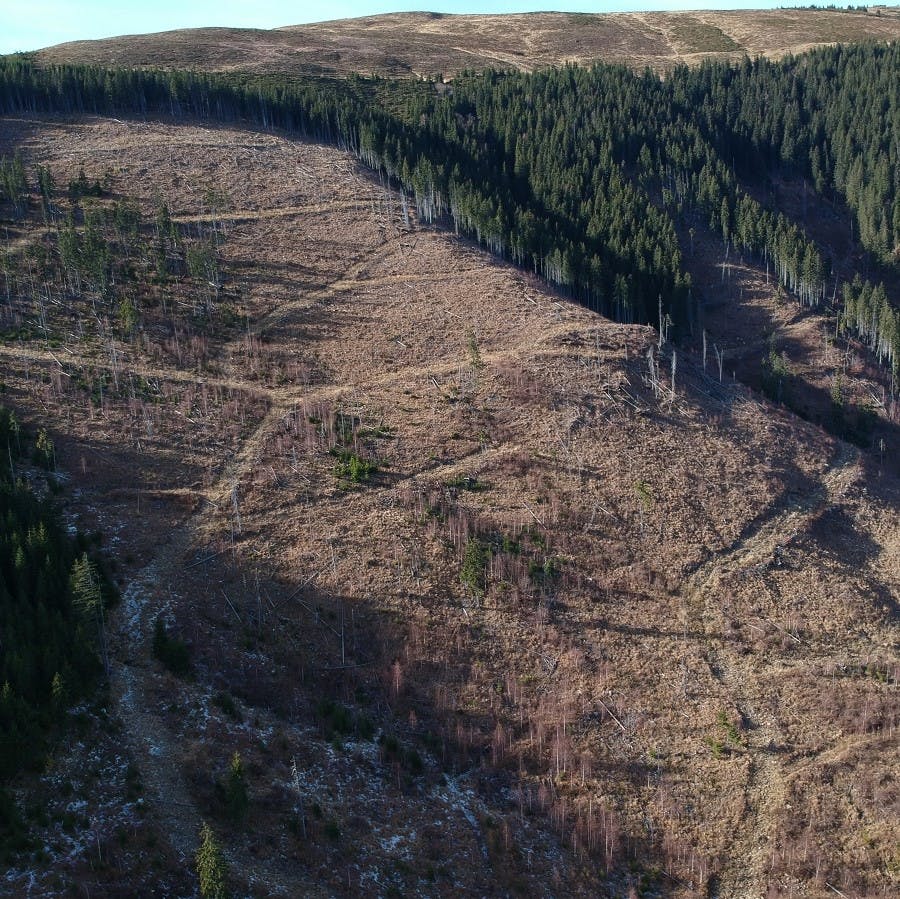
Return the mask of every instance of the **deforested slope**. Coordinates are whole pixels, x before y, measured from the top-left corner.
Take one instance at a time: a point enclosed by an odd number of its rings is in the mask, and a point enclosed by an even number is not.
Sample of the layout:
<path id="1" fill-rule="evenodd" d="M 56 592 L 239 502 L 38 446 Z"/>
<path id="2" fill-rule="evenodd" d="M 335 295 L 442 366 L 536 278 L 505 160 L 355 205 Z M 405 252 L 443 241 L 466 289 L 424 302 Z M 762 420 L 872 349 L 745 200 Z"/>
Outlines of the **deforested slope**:
<path id="1" fill-rule="evenodd" d="M 896 607 L 900 586 L 896 481 L 870 457 L 792 416 L 642 325 L 615 324 L 449 233 L 419 222 L 413 204 L 342 151 L 269 133 L 166 123 L 24 117 L 4 120 L 4 155 L 19 149 L 29 188 L 8 223 L 0 363 L 6 403 L 53 437 L 67 509 L 104 532 L 119 563 L 123 602 L 116 613 L 110 699 L 122 740 L 80 773 L 64 757 L 27 788 L 47 792 L 54 836 L 43 859 L 17 858 L 6 878 L 13 890 L 73 878 L 92 891 L 162 882 L 175 892 L 189 887 L 201 819 L 213 824 L 237 890 L 286 895 L 412 892 L 423 895 L 505 893 L 591 895 L 639 890 L 687 896 L 891 891 L 896 882 Z M 104 805 L 65 830 L 65 803 L 93 802 L 92 770 L 103 770 Z M 86 248 L 103 246 L 108 266 L 100 274 Z M 187 655 L 188 676 L 172 661 L 178 644 Z M 135 771 L 144 791 L 134 805 Z"/>
<path id="2" fill-rule="evenodd" d="M 353 150 L 370 168 L 414 198 L 417 214 L 477 240 L 494 253 L 533 271 L 595 310 L 625 322 L 651 322 L 675 340 L 708 354 L 710 340 L 721 373 L 727 367 L 806 418 L 891 460 L 897 439 L 897 375 L 900 358 L 896 276 L 900 243 L 900 199 L 889 173 L 897 155 L 896 129 L 898 44 L 826 48 L 776 63 L 760 60 L 679 68 L 666 78 L 613 66 L 522 72 L 469 73 L 456 79 L 451 91 L 435 80 L 275 78 L 71 66 L 43 69 L 24 59 L 3 59 L 0 110 L 8 114 L 63 111 L 134 117 L 160 115 L 287 130 Z M 3 186 L 15 210 L 26 181 L 15 157 L 2 162 Z M 796 315 L 783 315 L 786 299 Z M 754 297 L 744 303 L 745 285 Z"/>

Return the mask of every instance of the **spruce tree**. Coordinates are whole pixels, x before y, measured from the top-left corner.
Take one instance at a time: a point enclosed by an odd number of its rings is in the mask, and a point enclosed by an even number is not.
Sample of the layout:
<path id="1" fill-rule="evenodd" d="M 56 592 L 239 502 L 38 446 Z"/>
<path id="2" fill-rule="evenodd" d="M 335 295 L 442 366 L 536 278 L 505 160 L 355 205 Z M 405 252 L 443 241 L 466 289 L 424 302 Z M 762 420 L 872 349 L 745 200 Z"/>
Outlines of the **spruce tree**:
<path id="1" fill-rule="evenodd" d="M 228 778 L 226 784 L 226 802 L 229 815 L 234 822 L 239 822 L 245 817 L 248 807 L 249 801 L 243 763 L 239 752 L 235 751 L 230 762 Z"/>
<path id="2" fill-rule="evenodd" d="M 199 882 L 200 894 L 203 899 L 227 899 L 228 895 L 227 882 L 227 870 L 221 849 L 212 830 L 207 823 L 203 822 L 200 833 L 200 844 L 195 857 L 197 874 Z"/>

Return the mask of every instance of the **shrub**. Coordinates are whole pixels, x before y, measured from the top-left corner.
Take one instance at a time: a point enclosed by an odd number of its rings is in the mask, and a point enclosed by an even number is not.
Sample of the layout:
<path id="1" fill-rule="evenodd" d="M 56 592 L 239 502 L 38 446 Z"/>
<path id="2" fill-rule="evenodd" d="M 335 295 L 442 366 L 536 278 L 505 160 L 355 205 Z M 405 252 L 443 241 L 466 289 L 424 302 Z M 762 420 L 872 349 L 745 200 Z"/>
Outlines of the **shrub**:
<path id="1" fill-rule="evenodd" d="M 340 737 L 353 736 L 357 739 L 365 741 L 373 739 L 374 733 L 374 725 L 368 716 L 356 713 L 346 706 L 329 699 L 323 699 L 316 706 L 316 716 L 322 727 L 325 739 L 330 740 Z"/>
<path id="2" fill-rule="evenodd" d="M 181 639 L 169 635 L 161 615 L 156 617 L 153 642 L 153 655 L 170 671 L 177 676 L 184 677 L 190 672 L 190 661 L 188 647 Z"/>
<path id="3" fill-rule="evenodd" d="M 29 843 L 26 828 L 18 808 L 10 794 L 0 787 L 0 853 L 19 851 L 28 847 Z"/>
<path id="4" fill-rule="evenodd" d="M 55 450 L 53 442 L 44 428 L 40 428 L 35 442 L 34 457 L 34 462 L 41 467 L 51 471 L 55 469 Z"/>
<path id="5" fill-rule="evenodd" d="M 724 733 L 728 741 L 736 746 L 740 746 L 743 742 L 740 734 L 737 728 L 729 720 L 726 712 L 723 710 L 718 713 L 717 719 L 717 723 Z"/>
<path id="6" fill-rule="evenodd" d="M 213 697 L 212 702 L 225 714 L 233 720 L 239 722 L 244 719 L 239 709 L 230 695 L 224 692 L 219 692 Z"/>
<path id="7" fill-rule="evenodd" d="M 350 451 L 333 449 L 331 453 L 339 459 L 335 469 L 335 473 L 337 477 L 355 484 L 368 483 L 377 471 L 377 466 L 373 461 L 365 459 Z"/>
<path id="8" fill-rule="evenodd" d="M 470 538 L 466 544 L 460 574 L 460 581 L 475 595 L 479 595 L 484 591 L 485 583 L 486 549 L 478 538 Z"/>

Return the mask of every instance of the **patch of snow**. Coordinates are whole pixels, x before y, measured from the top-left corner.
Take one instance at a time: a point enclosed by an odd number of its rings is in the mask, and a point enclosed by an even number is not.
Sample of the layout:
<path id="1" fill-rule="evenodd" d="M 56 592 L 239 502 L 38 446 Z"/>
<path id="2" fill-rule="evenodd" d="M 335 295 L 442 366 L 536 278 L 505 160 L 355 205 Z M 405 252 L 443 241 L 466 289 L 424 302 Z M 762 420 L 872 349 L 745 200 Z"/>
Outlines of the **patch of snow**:
<path id="1" fill-rule="evenodd" d="M 488 860 L 488 851 L 483 839 L 480 826 L 472 810 L 471 805 L 478 802 L 477 798 L 471 789 L 464 790 L 459 787 L 458 778 L 447 778 L 442 794 L 437 794 L 453 808 L 461 813 L 474 830 L 484 858 Z"/>
<path id="2" fill-rule="evenodd" d="M 398 849 L 403 843 L 410 838 L 402 834 L 396 834 L 386 838 L 379 838 L 378 841 L 384 851 L 391 854 L 399 854 L 404 858 L 408 858 L 410 854 L 408 846 L 402 853 L 398 853 Z"/>

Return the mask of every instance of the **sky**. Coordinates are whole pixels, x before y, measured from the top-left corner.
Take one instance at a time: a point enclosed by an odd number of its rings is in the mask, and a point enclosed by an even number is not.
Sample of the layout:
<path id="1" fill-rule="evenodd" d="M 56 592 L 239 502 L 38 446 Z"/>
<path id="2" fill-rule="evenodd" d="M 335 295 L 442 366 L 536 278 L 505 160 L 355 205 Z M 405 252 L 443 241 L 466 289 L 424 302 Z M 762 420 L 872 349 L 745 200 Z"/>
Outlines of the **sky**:
<path id="1" fill-rule="evenodd" d="M 142 0 L 0 0 L 0 53 L 27 51 L 66 41 L 194 27 L 213 26 L 268 28 L 309 22 L 401 11 L 420 10 L 449 13 L 490 13 L 550 10 L 581 12 L 600 12 L 710 8 L 723 9 L 769 8 L 779 6 L 810 5 L 811 0 L 646 0 L 592 0 L 481 0 L 335 0 L 316 2 L 289 0 Z M 863 0 L 851 0 L 855 5 Z"/>

